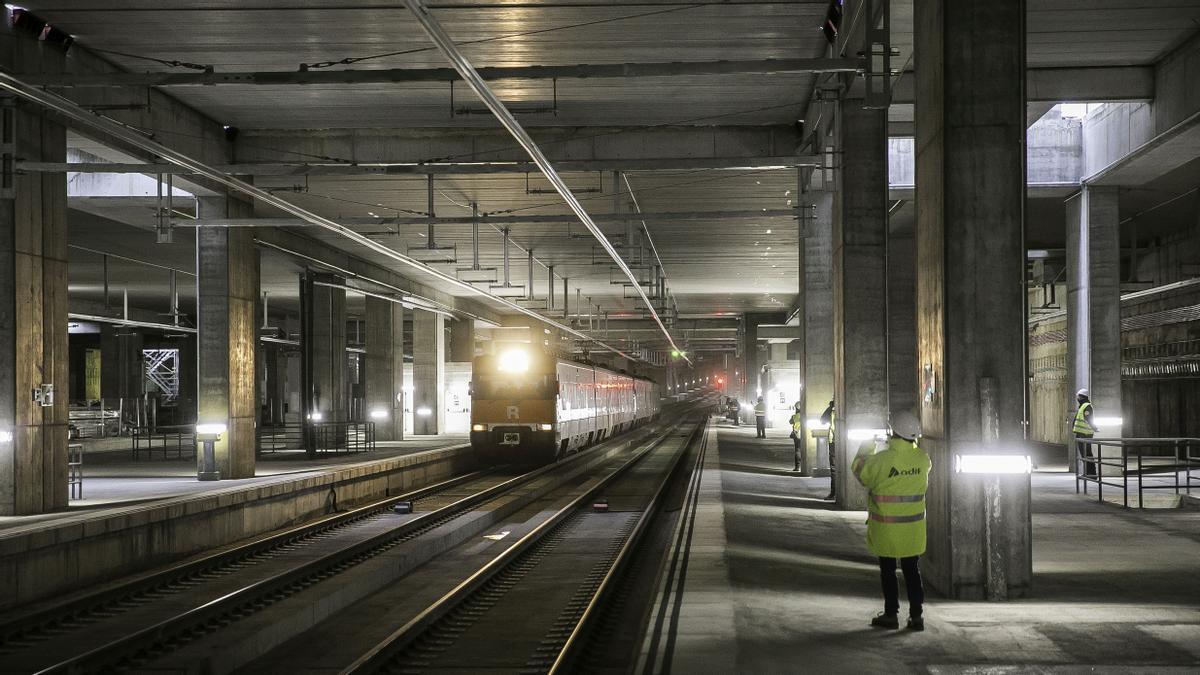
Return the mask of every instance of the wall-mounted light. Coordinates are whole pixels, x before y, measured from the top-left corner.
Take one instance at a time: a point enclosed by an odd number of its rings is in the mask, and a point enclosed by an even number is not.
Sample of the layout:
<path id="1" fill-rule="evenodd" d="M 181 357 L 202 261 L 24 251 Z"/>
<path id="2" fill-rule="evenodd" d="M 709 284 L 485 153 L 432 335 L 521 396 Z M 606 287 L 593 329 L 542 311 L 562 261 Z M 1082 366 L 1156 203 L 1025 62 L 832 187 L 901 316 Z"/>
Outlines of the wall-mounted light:
<path id="1" fill-rule="evenodd" d="M 1027 455 L 1009 455 L 955 454 L 955 473 L 974 474 L 1028 474 L 1032 472 L 1032 458 Z"/>
<path id="2" fill-rule="evenodd" d="M 370 416 L 372 419 L 379 420 L 386 419 L 388 416 L 388 411 L 381 409 L 375 409 L 370 412 Z"/>
<path id="3" fill-rule="evenodd" d="M 0 429 L 0 443 L 5 443 L 12 442 L 14 437 L 12 431 L 7 429 Z"/>
<path id="4" fill-rule="evenodd" d="M 314 422 L 319 422 L 323 420 L 323 413 L 319 412 L 313 412 L 309 414 L 309 419 Z"/>
<path id="5" fill-rule="evenodd" d="M 428 407 L 421 407 L 416 409 L 416 414 L 423 417 L 432 415 L 432 410 Z"/>
<path id="6" fill-rule="evenodd" d="M 1106 428 L 1118 428 L 1123 426 L 1123 418 L 1114 416 L 1099 416 L 1094 417 L 1093 421 L 1097 427 Z"/>
<path id="7" fill-rule="evenodd" d="M 847 433 L 848 440 L 853 441 L 864 441 L 874 439 L 886 439 L 888 434 L 886 429 L 878 428 L 859 428 L 857 429 L 850 429 Z"/>

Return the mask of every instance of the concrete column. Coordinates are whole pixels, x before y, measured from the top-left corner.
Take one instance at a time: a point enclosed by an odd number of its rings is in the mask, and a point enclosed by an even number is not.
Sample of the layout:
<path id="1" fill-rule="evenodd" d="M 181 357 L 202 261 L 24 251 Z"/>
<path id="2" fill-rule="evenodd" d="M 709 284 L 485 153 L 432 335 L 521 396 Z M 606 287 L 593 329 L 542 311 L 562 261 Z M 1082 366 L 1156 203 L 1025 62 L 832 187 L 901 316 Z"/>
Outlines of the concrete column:
<path id="1" fill-rule="evenodd" d="M 471 362 L 475 354 L 475 332 L 473 319 L 453 320 L 450 325 L 450 362 Z"/>
<path id="2" fill-rule="evenodd" d="M 421 310 L 414 310 L 413 329 L 414 359 L 414 430 L 416 434 L 440 434 L 444 428 L 445 408 L 444 401 L 445 379 L 445 344 L 443 315 Z"/>
<path id="3" fill-rule="evenodd" d="M 1084 186 L 1080 193 L 1067 200 L 1067 268 L 1068 362 L 1069 378 L 1067 411 L 1077 407 L 1075 392 L 1082 388 L 1090 388 L 1096 419 L 1123 417 L 1121 389 L 1120 278 L 1120 252 L 1118 198 L 1118 188 Z M 1123 431 L 1121 425 L 1101 426 L 1103 436 L 1121 436 Z M 1068 459 L 1074 456 L 1074 448 L 1068 444 Z"/>
<path id="4" fill-rule="evenodd" d="M 840 104 L 838 121 L 842 162 L 834 204 L 833 233 L 834 396 L 837 406 L 837 496 L 839 508 L 866 509 L 867 493 L 850 471 L 851 461 L 864 439 L 858 437 L 885 427 L 888 418 L 886 276 L 887 150 L 887 111 L 862 108 L 863 100 L 847 99 Z"/>
<path id="5" fill-rule="evenodd" d="M 916 327 L 916 243 L 912 232 L 898 233 L 893 231 L 888 234 L 887 247 L 887 326 L 888 350 L 888 393 L 890 409 L 917 411 L 919 398 Z"/>
<path id="6" fill-rule="evenodd" d="M 284 421 L 284 414 L 287 392 L 287 360 L 280 347 L 276 346 L 260 346 L 260 353 L 264 356 L 263 375 L 264 398 L 267 405 L 264 422 L 279 424 Z"/>
<path id="7" fill-rule="evenodd" d="M 311 365 L 311 379 L 308 414 L 319 413 L 324 422 L 349 420 L 348 401 L 348 386 L 346 344 L 346 299 L 344 290 L 311 283 L 310 287 L 309 320 L 305 322 L 307 331 L 302 337 L 302 344 Z M 310 273 L 311 281 L 332 282 L 336 280 Z"/>
<path id="8" fill-rule="evenodd" d="M 1002 598 L 1027 595 L 1032 577 L 1028 475 L 990 476 L 955 474 L 953 459 L 957 453 L 1022 452 L 1026 395 L 1025 331 L 1024 170 L 1026 125 L 1024 88 L 1025 3 L 984 0 L 930 0 L 914 4 L 916 87 L 916 184 L 920 186 L 917 203 L 917 319 L 923 445 L 932 457 L 933 469 L 927 500 L 928 548 L 924 563 L 927 581 L 951 598 Z"/>
<path id="9" fill-rule="evenodd" d="M 0 197 L 0 434 L 0 515 L 37 514 L 67 507 L 67 477 L 68 400 L 67 267 L 67 193 L 64 173 L 35 173 L 13 175 L 12 195 Z M 64 127 L 15 107 L 3 110 L 12 116 L 13 156 L 26 160 L 58 162 L 66 161 L 66 136 Z M 28 51 L 38 55 L 44 51 L 53 62 L 61 65 L 61 53 L 52 45 L 17 45 L 7 54 Z M 32 401 L 31 390 L 42 385 L 53 385 L 55 392 L 52 406 Z M 22 65 L 19 54 L 17 60 L 3 59 L 4 66 L 17 65 L 16 72 L 38 71 L 38 58 Z M 9 42 L 25 43 L 8 34 Z"/>
<path id="10" fill-rule="evenodd" d="M 366 405 L 368 418 L 375 422 L 377 440 L 386 441 L 403 440 L 403 408 L 402 395 L 404 382 L 403 351 L 404 311 L 401 305 L 383 299 L 367 296 L 366 301 Z M 376 411 L 382 411 L 383 416 L 376 415 Z"/>
<path id="11" fill-rule="evenodd" d="M 800 376 L 807 425 L 808 420 L 818 420 L 834 394 L 833 358 L 833 289 L 832 272 L 833 192 L 825 190 L 803 192 L 801 199 L 804 205 L 812 205 L 811 216 L 805 219 L 800 241 L 801 249 L 800 294 L 803 303 L 802 318 L 802 352 Z M 815 440 L 806 432 L 808 449 L 815 461 L 811 462 L 814 475 L 829 475 L 829 458 L 826 445 L 819 454 Z"/>
<path id="12" fill-rule="evenodd" d="M 198 423 L 226 423 L 227 430 L 215 447 L 217 470 L 224 479 L 252 477 L 255 473 L 257 404 L 256 389 L 257 316 L 255 307 L 259 297 L 259 256 L 250 228 L 196 228 L 198 312 Z M 225 197 L 201 197 L 198 203 L 202 218 L 233 218 L 252 216 L 252 205 L 239 200 Z"/>

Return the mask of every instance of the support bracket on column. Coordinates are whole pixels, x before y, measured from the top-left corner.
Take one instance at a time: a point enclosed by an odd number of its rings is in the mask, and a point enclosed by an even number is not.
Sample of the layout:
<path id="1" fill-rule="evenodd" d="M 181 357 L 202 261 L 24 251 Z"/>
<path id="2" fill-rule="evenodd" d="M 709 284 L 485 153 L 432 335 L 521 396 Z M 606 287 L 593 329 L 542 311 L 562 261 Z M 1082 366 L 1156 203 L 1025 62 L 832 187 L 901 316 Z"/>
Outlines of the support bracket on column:
<path id="1" fill-rule="evenodd" d="M 866 25 L 864 55 L 867 61 L 864 73 L 865 84 L 864 108 L 885 109 L 891 105 L 892 77 L 891 58 L 895 53 L 890 44 L 890 0 L 866 0 L 866 9 L 868 21 Z"/>

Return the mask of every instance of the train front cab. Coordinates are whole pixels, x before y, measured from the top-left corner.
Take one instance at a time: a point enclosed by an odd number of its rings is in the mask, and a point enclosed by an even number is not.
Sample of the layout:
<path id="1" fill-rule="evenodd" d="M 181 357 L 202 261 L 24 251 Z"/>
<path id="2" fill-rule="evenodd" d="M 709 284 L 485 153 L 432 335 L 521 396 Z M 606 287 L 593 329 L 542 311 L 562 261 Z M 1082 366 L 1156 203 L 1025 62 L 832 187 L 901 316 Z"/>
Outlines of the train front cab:
<path id="1" fill-rule="evenodd" d="M 470 443 L 482 460 L 499 463 L 529 464 L 554 461 L 559 447 L 555 416 L 557 384 L 554 360 L 523 349 L 509 349 L 496 356 L 489 355 L 477 357 L 473 365 L 471 389 L 472 402 Z"/>

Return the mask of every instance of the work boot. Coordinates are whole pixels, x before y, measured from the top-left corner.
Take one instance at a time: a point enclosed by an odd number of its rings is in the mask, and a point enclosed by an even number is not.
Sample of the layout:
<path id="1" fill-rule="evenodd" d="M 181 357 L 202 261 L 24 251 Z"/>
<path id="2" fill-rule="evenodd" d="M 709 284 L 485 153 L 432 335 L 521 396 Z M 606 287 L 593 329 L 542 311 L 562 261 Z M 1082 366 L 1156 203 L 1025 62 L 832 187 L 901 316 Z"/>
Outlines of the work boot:
<path id="1" fill-rule="evenodd" d="M 906 627 L 910 630 L 919 632 L 924 630 L 924 626 L 923 617 L 919 616 L 909 616 Z"/>
<path id="2" fill-rule="evenodd" d="M 893 629 L 898 629 L 899 625 L 898 618 L 896 614 L 881 613 L 871 620 L 871 627 Z"/>

